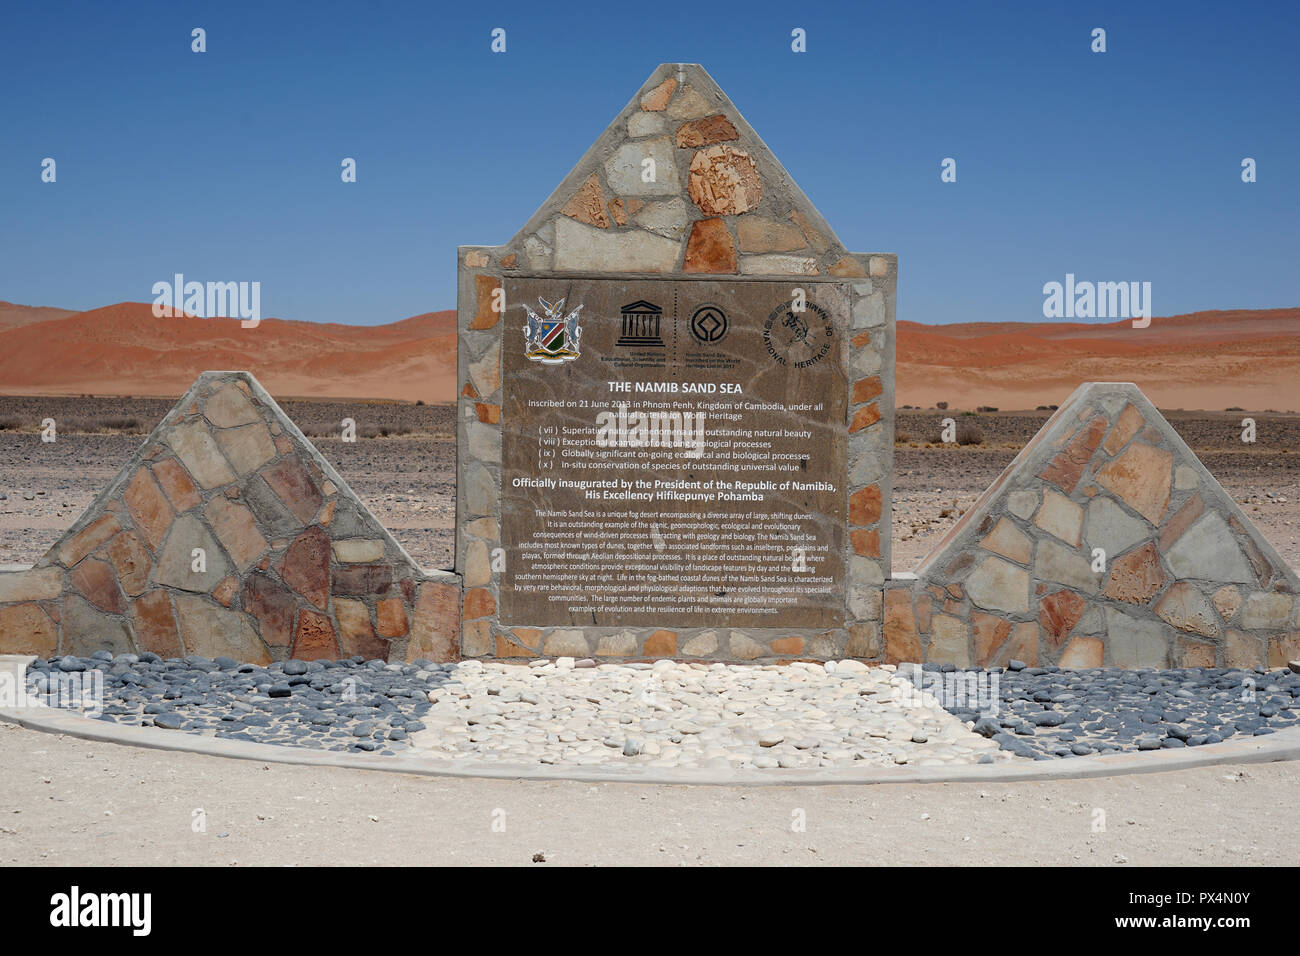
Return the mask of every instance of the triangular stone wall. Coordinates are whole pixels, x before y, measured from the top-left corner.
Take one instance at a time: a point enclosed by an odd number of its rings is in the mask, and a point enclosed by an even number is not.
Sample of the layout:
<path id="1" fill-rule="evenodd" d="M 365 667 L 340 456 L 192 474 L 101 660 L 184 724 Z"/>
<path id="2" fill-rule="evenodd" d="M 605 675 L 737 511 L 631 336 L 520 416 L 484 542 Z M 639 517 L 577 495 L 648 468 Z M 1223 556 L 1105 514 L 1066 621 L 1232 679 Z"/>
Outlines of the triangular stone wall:
<path id="1" fill-rule="evenodd" d="M 422 571 L 248 372 L 204 372 L 81 517 L 31 570 L 0 572 L 0 650 L 36 654 L 151 651 L 169 658 L 189 654 L 261 662 L 288 658 L 455 659 L 459 636 L 460 586 L 454 573 Z"/>
<path id="2" fill-rule="evenodd" d="M 879 643 L 881 589 L 889 572 L 892 477 L 895 297 L 898 263 L 893 253 L 851 253 L 725 93 L 700 64 L 661 63 L 516 235 L 503 245 L 463 245 L 458 250 L 459 405 L 456 567 L 466 581 L 463 653 L 471 657 L 591 656 L 601 658 L 682 657 L 719 660 L 867 656 Z M 849 387 L 846 492 L 851 547 L 845 556 L 847 612 L 842 629 L 808 628 L 547 627 L 500 619 L 500 584 L 491 557 L 501 553 L 502 350 L 522 347 L 523 312 L 504 300 L 505 287 L 519 276 L 578 276 L 787 277 L 795 287 L 843 280 L 851 312 L 845 361 Z"/>
<path id="3" fill-rule="evenodd" d="M 1139 389 L 1133 384 L 1089 383 L 1078 388 L 976 503 L 918 567 L 914 579 L 891 580 L 884 598 L 884 658 L 889 661 L 932 661 L 967 666 L 1005 665 L 1010 659 L 1072 667 L 1144 667 L 1283 666 L 1300 653 L 1300 580 Z"/>

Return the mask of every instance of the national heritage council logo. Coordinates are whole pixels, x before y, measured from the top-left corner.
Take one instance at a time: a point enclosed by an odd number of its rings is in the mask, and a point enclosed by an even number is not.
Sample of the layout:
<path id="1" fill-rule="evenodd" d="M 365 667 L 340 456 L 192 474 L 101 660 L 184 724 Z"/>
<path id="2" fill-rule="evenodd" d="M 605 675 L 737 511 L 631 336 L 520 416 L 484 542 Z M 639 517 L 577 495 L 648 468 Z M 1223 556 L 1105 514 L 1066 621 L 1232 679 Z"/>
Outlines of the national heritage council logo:
<path id="1" fill-rule="evenodd" d="M 559 364 L 576 359 L 580 354 L 579 346 L 582 330 L 577 320 L 582 304 L 562 318 L 566 298 L 553 305 L 543 298 L 538 298 L 545 316 L 540 316 L 526 305 L 521 306 L 529 313 L 527 323 L 523 328 L 525 339 L 525 353 L 528 359 L 546 364 Z"/>

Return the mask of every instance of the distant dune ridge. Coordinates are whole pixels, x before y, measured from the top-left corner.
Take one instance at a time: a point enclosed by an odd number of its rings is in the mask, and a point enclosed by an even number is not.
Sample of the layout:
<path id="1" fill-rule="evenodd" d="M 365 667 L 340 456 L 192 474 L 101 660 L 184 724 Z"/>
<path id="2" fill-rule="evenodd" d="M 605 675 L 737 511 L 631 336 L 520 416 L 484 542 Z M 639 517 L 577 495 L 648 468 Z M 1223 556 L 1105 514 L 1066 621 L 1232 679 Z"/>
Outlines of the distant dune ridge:
<path id="1" fill-rule="evenodd" d="M 1300 410 L 1300 308 L 1281 309 L 1208 311 L 1153 319 L 1148 329 L 1134 329 L 1130 320 L 1101 324 L 1065 323 L 977 323 L 937 326 L 898 322 L 896 403 L 927 407 L 946 400 L 954 409 L 991 405 L 1004 409 L 1022 409 L 1060 402 L 1085 380 L 1135 382 L 1157 407 L 1214 410 L 1230 408 Z"/>
<path id="2" fill-rule="evenodd" d="M 254 329 L 242 329 L 238 319 L 185 317 L 154 318 L 151 304 L 127 302 L 78 313 L 56 313 L 54 317 L 0 328 L 0 393 L 25 395 L 64 394 L 180 396 L 203 370 L 249 369 L 277 398 L 370 398 L 435 401 L 451 400 L 455 396 L 456 362 L 455 311 L 428 313 L 376 327 L 327 324 L 269 318 Z M 20 307 L 0 302 L 0 319 Z"/>
<path id="3" fill-rule="evenodd" d="M 456 396 L 455 311 L 427 313 L 384 325 L 357 326 L 265 318 L 256 329 L 241 329 L 237 319 L 155 318 L 149 303 L 122 303 L 82 312 L 0 303 L 0 393 L 14 395 L 179 396 L 204 369 L 248 369 L 277 397 L 362 398 L 451 402 Z M 1134 381 L 1161 408 L 1300 410 L 1300 308 L 1216 311 L 1153 319 L 1149 329 L 1133 329 L 1131 323 L 973 323 L 940 326 L 898 322 L 896 403 L 927 407 L 946 400 L 954 409 L 990 405 L 1009 410 L 1059 403 L 1082 381 Z"/>

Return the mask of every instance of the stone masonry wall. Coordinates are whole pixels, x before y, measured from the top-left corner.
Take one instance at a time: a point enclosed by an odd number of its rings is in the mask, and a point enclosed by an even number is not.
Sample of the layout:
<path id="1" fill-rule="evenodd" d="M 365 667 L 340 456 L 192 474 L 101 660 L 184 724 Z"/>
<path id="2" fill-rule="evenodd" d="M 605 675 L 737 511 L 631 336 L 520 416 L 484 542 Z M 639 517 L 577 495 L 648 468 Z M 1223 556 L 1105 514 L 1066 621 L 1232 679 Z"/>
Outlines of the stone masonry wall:
<path id="1" fill-rule="evenodd" d="M 680 657 L 710 660 L 867 657 L 880 655 L 881 588 L 889 572 L 892 477 L 894 330 L 897 261 L 894 255 L 850 253 L 709 75 L 698 64 L 662 64 L 514 239 L 502 246 L 462 246 L 459 250 L 459 456 L 456 564 L 465 581 L 463 653 L 466 657 L 592 656 L 602 658 Z M 792 288 L 832 280 L 850 283 L 848 462 L 845 491 L 850 522 L 846 626 L 829 630 L 743 628 L 546 628 L 499 620 L 498 576 L 491 571 L 491 554 L 500 547 L 501 417 L 502 348 L 522 348 L 522 313 L 499 312 L 503 277 L 514 275 L 790 276 Z M 654 161 L 655 177 L 648 183 L 641 177 L 645 159 Z"/>
<path id="2" fill-rule="evenodd" d="M 1166 421 L 1133 384 L 1090 384 L 1080 387 L 912 575 L 890 580 L 884 593 L 884 661 L 930 661 L 965 666 L 1006 665 L 1010 659 L 1069 667 L 1280 667 L 1300 655 L 1300 581 Z"/>
<path id="3" fill-rule="evenodd" d="M 0 652 L 37 654 L 152 651 L 168 658 L 192 654 L 261 663 L 290 658 L 458 659 L 461 587 L 454 573 L 421 571 L 248 372 L 204 372 L 136 454 L 62 538 L 30 569 L 0 570 Z"/>

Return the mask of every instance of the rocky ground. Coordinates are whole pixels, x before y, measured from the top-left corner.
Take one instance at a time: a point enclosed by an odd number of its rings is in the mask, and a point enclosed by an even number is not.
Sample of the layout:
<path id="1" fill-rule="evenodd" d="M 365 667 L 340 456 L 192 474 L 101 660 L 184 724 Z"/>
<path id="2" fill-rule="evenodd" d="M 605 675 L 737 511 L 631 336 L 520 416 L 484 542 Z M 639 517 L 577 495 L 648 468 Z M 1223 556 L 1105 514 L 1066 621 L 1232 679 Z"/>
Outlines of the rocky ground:
<path id="1" fill-rule="evenodd" d="M 118 400 L 0 398 L 0 563 L 34 563 L 86 507 L 141 443 L 143 436 L 171 406 L 164 400 L 134 399 L 117 410 Z M 451 408 L 392 403 L 290 402 L 283 406 L 309 432 L 324 455 L 419 563 L 430 568 L 451 566 L 454 537 L 455 449 Z M 1000 473 L 1051 412 L 961 414 L 957 412 L 902 410 L 898 411 L 893 510 L 893 567 L 910 571 Z M 1300 417 L 1256 412 L 1258 442 L 1249 446 L 1239 442 L 1242 413 L 1168 413 L 1172 423 L 1293 568 L 1300 564 Z M 48 415 L 81 422 L 84 427 L 107 428 L 112 418 L 135 419 L 138 424 L 124 433 L 61 432 L 55 443 L 40 442 L 39 421 Z M 983 436 L 980 445 L 926 447 L 925 438 L 937 436 L 944 415 L 972 422 Z M 354 417 L 361 437 L 351 444 L 330 435 L 341 418 Z M 387 428 L 390 437 L 363 437 Z"/>

